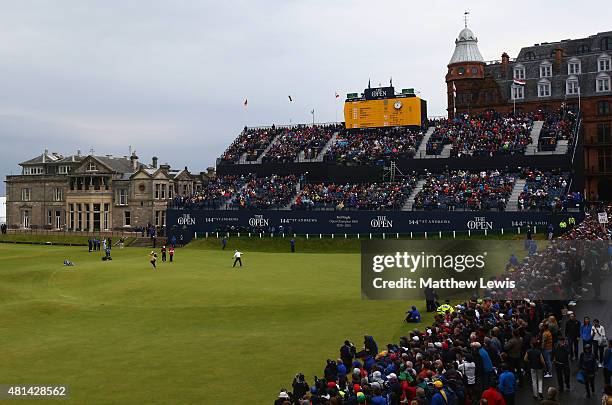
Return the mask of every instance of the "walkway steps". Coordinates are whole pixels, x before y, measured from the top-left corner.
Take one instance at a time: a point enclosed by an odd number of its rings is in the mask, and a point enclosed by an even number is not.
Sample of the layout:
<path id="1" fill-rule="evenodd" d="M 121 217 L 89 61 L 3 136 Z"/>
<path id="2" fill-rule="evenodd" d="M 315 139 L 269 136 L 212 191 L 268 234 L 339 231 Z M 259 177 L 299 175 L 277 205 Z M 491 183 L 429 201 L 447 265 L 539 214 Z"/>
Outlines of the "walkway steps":
<path id="1" fill-rule="evenodd" d="M 425 184 L 425 180 L 418 180 L 418 181 L 415 187 L 410 194 L 406 202 L 402 208 L 401 210 L 404 211 L 411 211 L 413 207 L 414 202 L 417 195 L 422 189 Z"/>

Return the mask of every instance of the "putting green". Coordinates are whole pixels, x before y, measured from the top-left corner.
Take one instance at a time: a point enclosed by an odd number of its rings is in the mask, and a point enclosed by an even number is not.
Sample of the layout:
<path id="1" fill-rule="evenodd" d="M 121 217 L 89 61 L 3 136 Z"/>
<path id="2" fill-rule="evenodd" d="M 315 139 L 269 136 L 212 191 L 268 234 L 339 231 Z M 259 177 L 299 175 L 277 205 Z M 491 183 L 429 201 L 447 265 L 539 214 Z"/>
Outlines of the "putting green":
<path id="1" fill-rule="evenodd" d="M 243 252 L 243 269 L 232 269 L 232 251 L 200 247 L 177 249 L 175 263 L 159 263 L 157 272 L 148 263 L 150 249 L 136 248 L 114 249 L 112 262 L 101 262 L 101 253 L 88 253 L 84 247 L 35 246 L 0 244 L 0 354 L 0 384 L 61 384 L 70 386 L 70 399 L 61 403 L 90 404 L 248 404 L 271 403 L 283 386 L 290 388 L 293 375 L 303 371 L 310 381 L 313 375 L 321 376 L 327 358 L 338 358 L 341 343 L 348 338 L 361 348 L 364 333 L 374 335 L 380 345 L 397 340 L 411 328 L 401 322 L 405 312 L 413 302 L 361 301 L 359 255 L 355 253 L 285 253 Z M 64 258 L 76 263 L 76 267 L 63 267 Z M 41 402 L 21 400 L 20 404 Z"/>

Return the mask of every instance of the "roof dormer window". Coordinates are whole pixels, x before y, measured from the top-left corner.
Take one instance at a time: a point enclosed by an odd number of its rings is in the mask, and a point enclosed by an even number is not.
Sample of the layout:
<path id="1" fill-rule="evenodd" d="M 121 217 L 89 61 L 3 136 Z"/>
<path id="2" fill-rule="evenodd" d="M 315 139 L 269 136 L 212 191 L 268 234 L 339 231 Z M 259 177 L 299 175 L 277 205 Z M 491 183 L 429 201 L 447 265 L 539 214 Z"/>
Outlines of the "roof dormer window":
<path id="1" fill-rule="evenodd" d="M 552 65 L 549 61 L 545 61 L 540 64 L 540 76 L 541 78 L 552 77 Z"/>
<path id="2" fill-rule="evenodd" d="M 589 45 L 583 44 L 578 46 L 577 51 L 578 54 L 584 54 L 590 52 L 590 48 Z"/>
<path id="3" fill-rule="evenodd" d="M 513 78 L 515 79 L 524 80 L 525 78 L 525 67 L 522 65 L 516 65 L 513 70 Z"/>
<path id="4" fill-rule="evenodd" d="M 91 172 L 99 171 L 98 170 L 97 165 L 93 162 L 89 162 L 87 165 L 86 171 Z"/>
<path id="5" fill-rule="evenodd" d="M 572 58 L 568 63 L 568 75 L 576 75 L 581 73 L 581 65 L 580 60 L 576 58 Z"/>
<path id="6" fill-rule="evenodd" d="M 611 69 L 611 57 L 605 54 L 601 55 L 598 59 L 598 72 L 603 72 L 612 70 Z"/>

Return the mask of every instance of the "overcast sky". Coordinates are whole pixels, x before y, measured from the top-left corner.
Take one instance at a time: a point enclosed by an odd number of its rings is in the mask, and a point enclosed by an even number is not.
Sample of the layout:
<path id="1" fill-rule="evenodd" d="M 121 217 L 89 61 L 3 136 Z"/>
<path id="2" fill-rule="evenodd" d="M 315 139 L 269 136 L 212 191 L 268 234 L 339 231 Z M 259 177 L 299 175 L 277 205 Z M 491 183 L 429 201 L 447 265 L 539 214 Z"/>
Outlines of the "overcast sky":
<path id="1" fill-rule="evenodd" d="M 45 148 L 65 154 L 93 150 L 99 154 L 127 155 L 130 144 L 146 162 L 154 155 L 178 168 L 187 165 L 194 172 L 210 166 L 244 126 L 310 122 L 312 108 L 319 123 L 341 119 L 341 103 L 333 95 L 362 91 L 370 77 L 373 85 L 387 84 L 391 76 L 396 89 L 414 87 L 428 103 L 429 116 L 445 114 L 445 71 L 454 48 L 454 39 L 463 26 L 463 10 L 470 10 L 469 25 L 479 39 L 480 50 L 486 60 L 498 59 L 504 50 L 514 57 L 523 45 L 581 37 L 612 29 L 612 12 L 607 1 L 590 1 L 582 7 L 574 1 L 527 1 L 499 2 L 483 1 L 333 0 L 159 1 L 155 0 L 103 1 L 25 1 L 3 2 L 0 14 L 0 175 L 19 172 L 18 163 L 40 154 Z M 0 184 L 0 195 L 4 195 L 4 183 Z"/>

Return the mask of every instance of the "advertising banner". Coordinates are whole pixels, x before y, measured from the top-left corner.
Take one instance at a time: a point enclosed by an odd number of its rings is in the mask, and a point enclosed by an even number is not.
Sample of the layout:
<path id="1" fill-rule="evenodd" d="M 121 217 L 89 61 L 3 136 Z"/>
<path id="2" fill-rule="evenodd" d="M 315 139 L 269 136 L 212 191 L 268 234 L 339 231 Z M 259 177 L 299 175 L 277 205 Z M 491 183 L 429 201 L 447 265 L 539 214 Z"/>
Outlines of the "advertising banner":
<path id="1" fill-rule="evenodd" d="M 185 235 L 206 232 L 263 232 L 309 234 L 383 234 L 407 234 L 411 232 L 466 231 L 490 231 L 520 227 L 534 226 L 544 229 L 550 224 L 557 230 L 559 222 L 573 216 L 579 223 L 582 219 L 583 213 L 550 214 L 541 212 L 529 212 L 417 211 L 304 211 L 282 210 L 255 211 L 247 210 L 201 210 L 169 209 L 167 213 L 167 222 L 169 231 L 182 231 Z"/>

